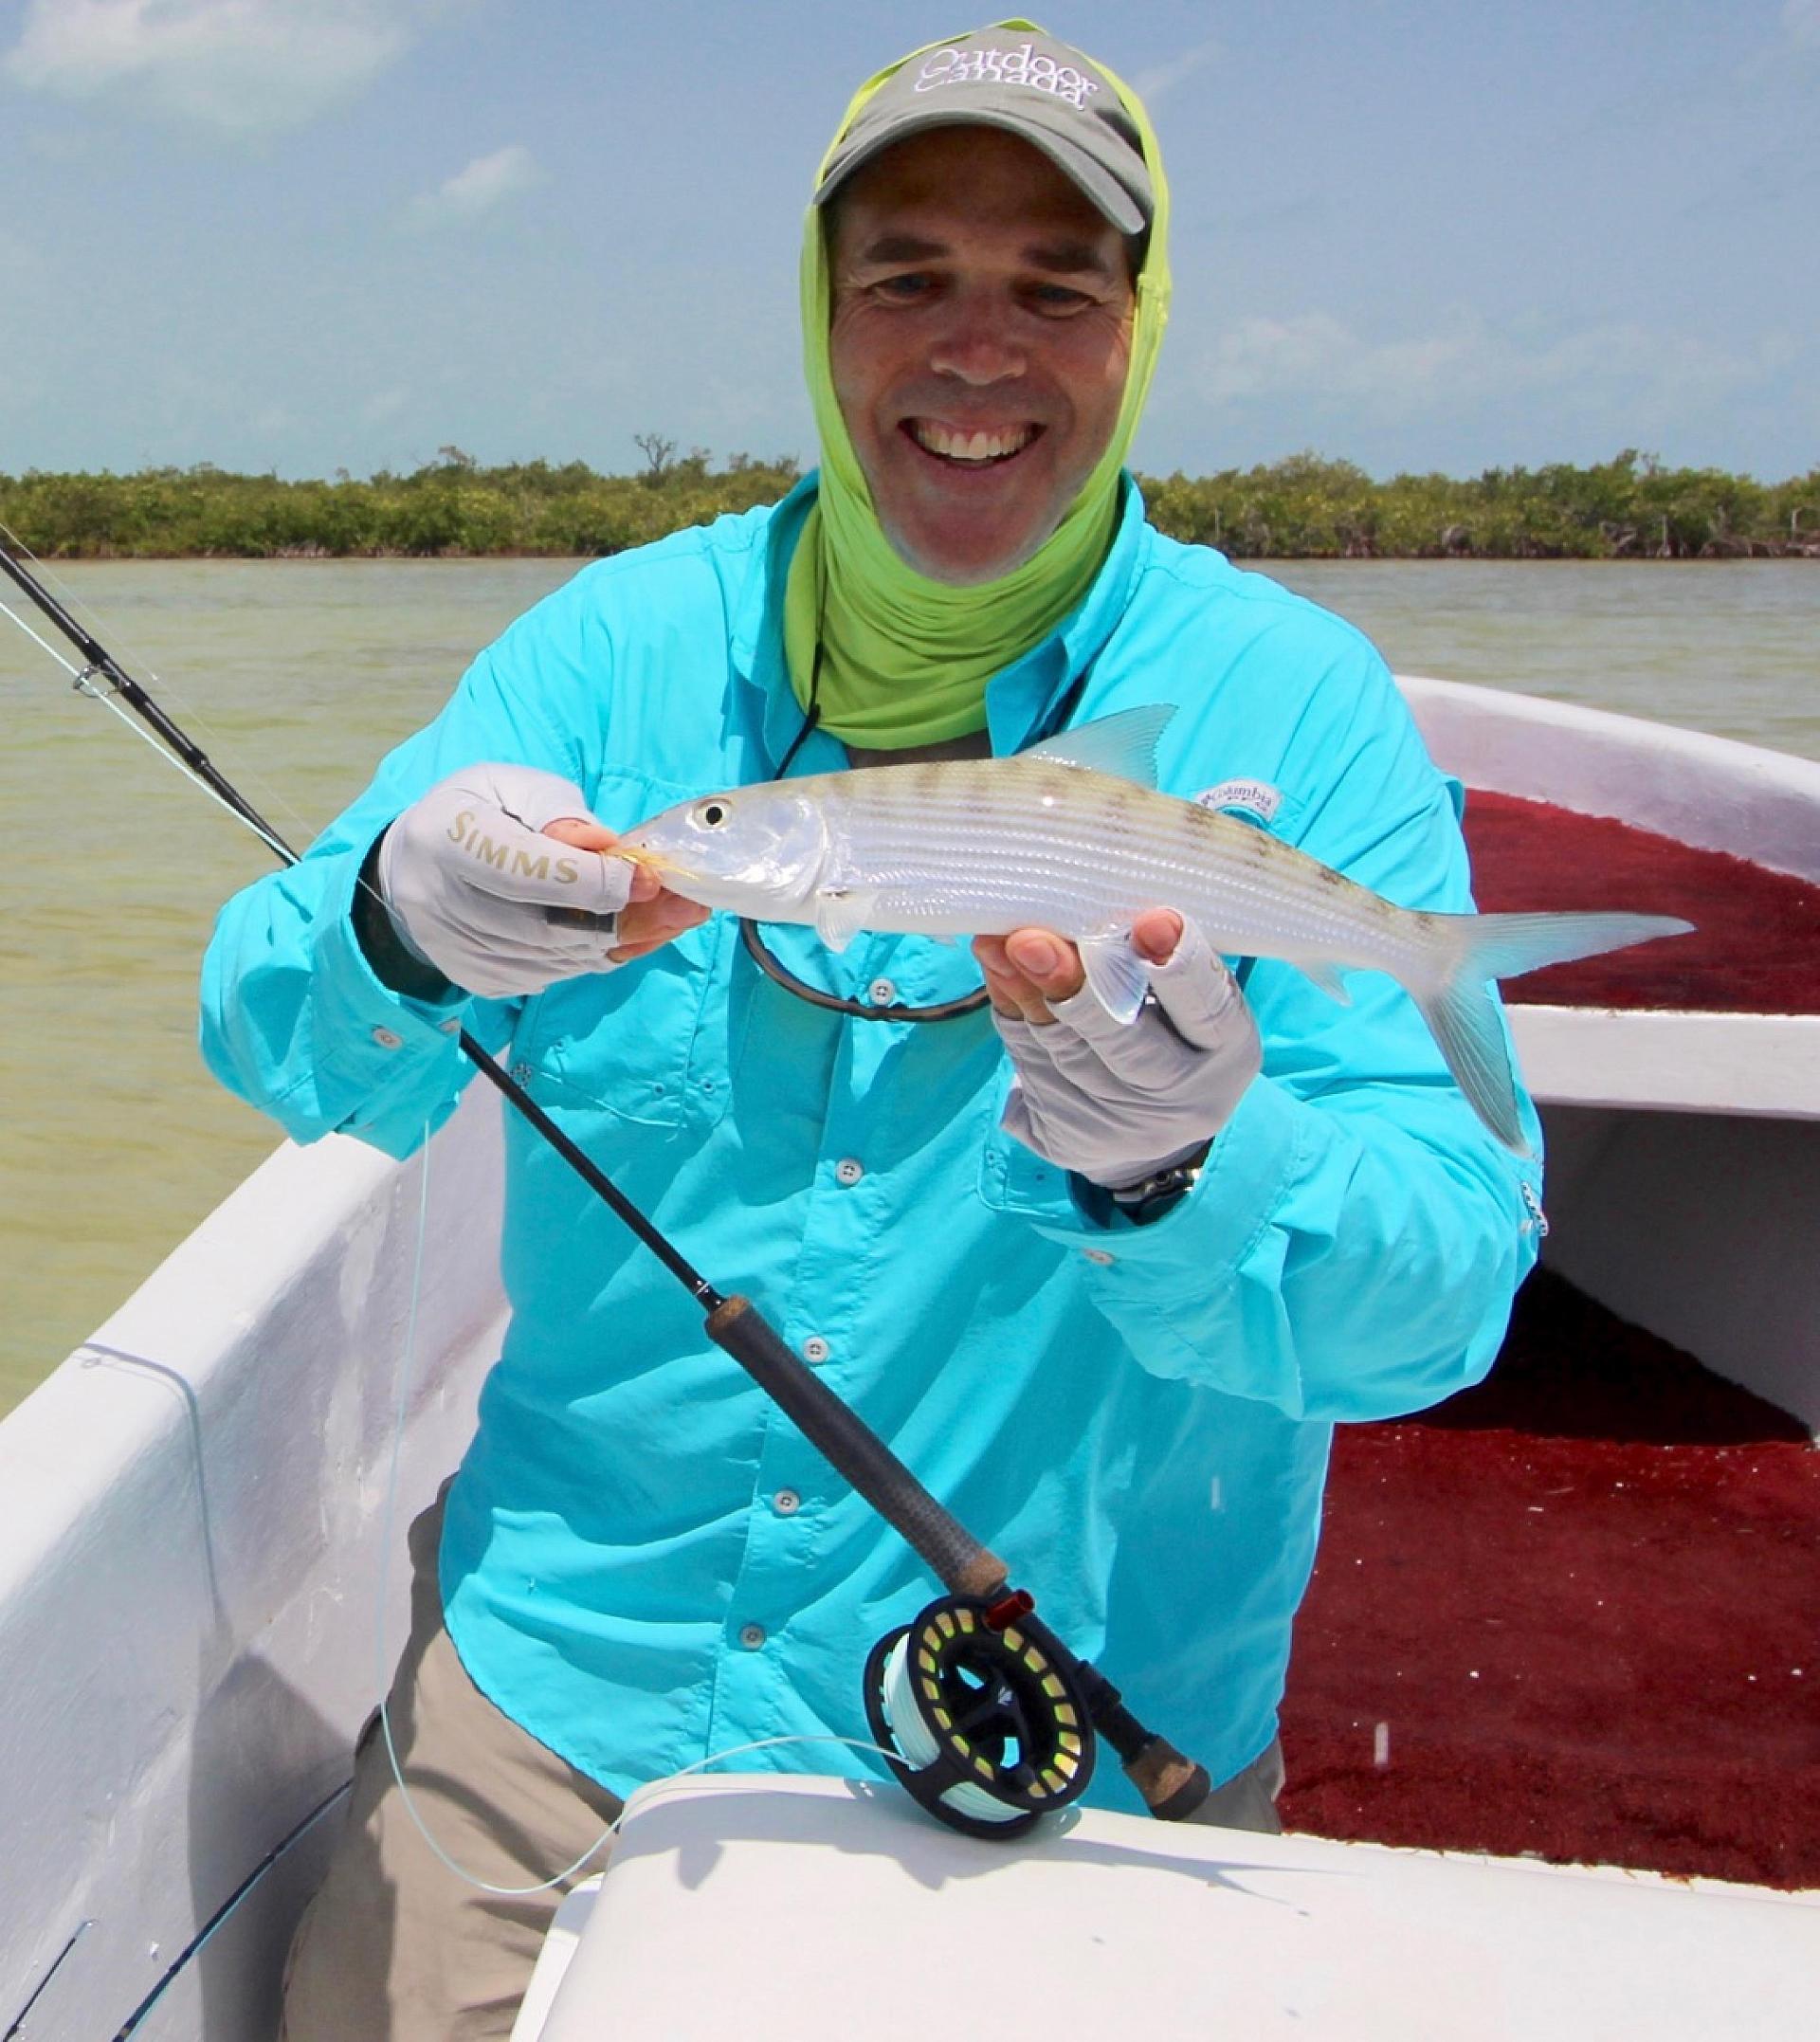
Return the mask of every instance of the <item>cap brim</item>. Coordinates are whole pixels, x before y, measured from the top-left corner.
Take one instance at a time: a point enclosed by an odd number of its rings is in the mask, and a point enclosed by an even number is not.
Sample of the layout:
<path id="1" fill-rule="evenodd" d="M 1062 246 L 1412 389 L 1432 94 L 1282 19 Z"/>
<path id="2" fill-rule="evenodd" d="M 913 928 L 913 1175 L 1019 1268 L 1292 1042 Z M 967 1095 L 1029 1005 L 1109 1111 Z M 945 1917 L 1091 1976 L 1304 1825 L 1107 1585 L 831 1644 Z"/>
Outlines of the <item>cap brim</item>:
<path id="1" fill-rule="evenodd" d="M 814 195 L 814 204 L 823 206 L 864 165 L 910 136 L 940 127 L 978 125 L 1010 133 L 1039 151 L 1064 173 L 1119 232 L 1130 236 L 1142 232 L 1149 222 L 1145 213 L 1128 191 L 1092 156 L 1068 140 L 1042 130 L 1015 114 L 978 107 L 959 116 L 948 108 L 931 108 L 895 120 L 845 154 L 838 154 Z"/>

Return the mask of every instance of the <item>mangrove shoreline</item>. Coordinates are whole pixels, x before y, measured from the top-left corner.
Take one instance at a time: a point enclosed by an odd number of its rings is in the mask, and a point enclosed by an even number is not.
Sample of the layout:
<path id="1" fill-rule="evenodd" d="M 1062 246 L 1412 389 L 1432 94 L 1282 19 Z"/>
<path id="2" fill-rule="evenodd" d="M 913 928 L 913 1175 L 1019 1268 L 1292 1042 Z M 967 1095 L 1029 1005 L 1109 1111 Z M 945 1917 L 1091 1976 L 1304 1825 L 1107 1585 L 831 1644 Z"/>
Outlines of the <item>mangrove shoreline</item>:
<path id="1" fill-rule="evenodd" d="M 719 467 L 704 449 L 679 458 L 672 443 L 651 433 L 637 439 L 646 465 L 641 473 L 604 476 L 580 463 L 482 466 L 455 446 L 415 472 L 291 482 L 202 465 L 135 472 L 0 474 L 0 522 L 43 558 L 400 558 L 607 556 L 784 495 L 799 476 L 794 459 L 733 456 Z M 1473 479 L 1401 474 L 1380 483 L 1351 464 L 1308 454 L 1206 477 L 1139 477 L 1153 521 L 1174 538 L 1211 546 L 1235 558 L 1698 559 L 1820 558 L 1820 466 L 1773 485 L 1716 469 L 1671 468 L 1628 448 L 1607 464 L 1487 470 Z"/>

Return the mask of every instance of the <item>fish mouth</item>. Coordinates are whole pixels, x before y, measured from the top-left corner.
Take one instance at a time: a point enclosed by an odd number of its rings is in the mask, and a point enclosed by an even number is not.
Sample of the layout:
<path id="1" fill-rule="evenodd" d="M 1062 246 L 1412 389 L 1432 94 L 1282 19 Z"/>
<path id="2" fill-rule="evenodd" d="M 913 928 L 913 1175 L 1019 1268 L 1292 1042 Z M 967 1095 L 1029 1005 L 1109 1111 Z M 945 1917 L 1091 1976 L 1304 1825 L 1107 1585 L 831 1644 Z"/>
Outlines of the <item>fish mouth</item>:
<path id="1" fill-rule="evenodd" d="M 613 844 L 611 855 L 625 860 L 639 867 L 661 875 L 680 870 L 672 860 L 658 850 L 634 844 L 623 838 Z"/>
<path id="2" fill-rule="evenodd" d="M 1044 434 L 1045 427 L 1032 421 L 989 428 L 956 427 L 936 419 L 913 416 L 901 420 L 899 430 L 922 453 L 954 469 L 977 470 L 1002 466 L 1017 459 Z"/>
<path id="3" fill-rule="evenodd" d="M 707 907 L 747 912 L 752 891 L 751 882 L 744 874 L 717 872 L 690 863 L 685 850 L 681 856 L 621 838 L 606 855 L 619 857 L 656 875 L 666 891 Z"/>

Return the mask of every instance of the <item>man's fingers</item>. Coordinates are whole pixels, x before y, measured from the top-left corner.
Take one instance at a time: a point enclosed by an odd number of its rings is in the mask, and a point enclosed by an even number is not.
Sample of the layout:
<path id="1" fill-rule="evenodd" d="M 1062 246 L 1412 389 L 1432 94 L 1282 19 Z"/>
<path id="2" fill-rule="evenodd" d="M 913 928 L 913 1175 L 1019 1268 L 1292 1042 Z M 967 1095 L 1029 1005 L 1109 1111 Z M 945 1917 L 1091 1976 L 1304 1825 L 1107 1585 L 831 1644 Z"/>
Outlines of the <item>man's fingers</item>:
<path id="1" fill-rule="evenodd" d="M 1046 1006 L 1021 977 L 986 973 L 987 991 L 994 1012 L 1007 1019 L 1022 1020 L 1037 1028 L 1053 1025 L 1053 1016 Z"/>
<path id="2" fill-rule="evenodd" d="M 556 838 L 578 848 L 601 851 L 609 849 L 617 840 L 613 831 L 592 819 L 577 816 L 557 818 L 543 824 L 541 832 Z"/>
<path id="3" fill-rule="evenodd" d="M 986 982 L 988 993 L 995 1012 L 1009 1019 L 1021 1019 L 1040 1028 L 1052 1025 L 1054 1018 L 1038 987 L 1008 957 L 1006 938 L 985 937 L 975 939 L 973 948 Z"/>
<path id="4" fill-rule="evenodd" d="M 618 841 L 617 833 L 591 818 L 561 817 L 545 824 L 541 832 L 578 849 L 607 853 Z M 657 874 L 646 866 L 634 865 L 628 902 L 639 902 L 653 899 L 662 889 L 662 882 Z"/>
<path id="5" fill-rule="evenodd" d="M 1160 908 L 1144 911 L 1132 923 L 1131 938 L 1132 948 L 1152 967 L 1162 966 L 1170 962 L 1182 939 L 1185 927 L 1183 918 L 1174 910 Z"/>
<path id="6" fill-rule="evenodd" d="M 982 937 L 974 939 L 971 947 L 981 971 L 993 1012 L 1009 1019 L 1026 1018 L 1005 954 L 1003 938 Z"/>
<path id="7" fill-rule="evenodd" d="M 666 891 L 652 901 L 633 903 L 620 913 L 617 932 L 620 941 L 609 955 L 616 964 L 646 954 L 708 919 L 708 909 Z"/>
<path id="8" fill-rule="evenodd" d="M 1197 926 L 1190 925 L 1167 962 L 1151 967 L 1151 989 L 1159 1008 L 1178 1035 L 1194 1048 L 1210 1048 L 1229 1035 L 1236 1017 L 1244 1015 L 1244 1001 L 1236 981 Z"/>
<path id="9" fill-rule="evenodd" d="M 993 1007 L 1001 1014 L 1046 1027 L 1060 1017 L 1115 1068 L 1148 1060 L 1149 1053 L 1128 1026 L 1106 1014 L 1087 990 L 1077 946 L 1047 930 L 1028 927 L 1004 938 L 980 938 L 974 944 Z M 1132 946 L 1145 961 L 1156 1001 L 1174 1031 L 1191 1046 L 1207 1048 L 1221 1038 L 1239 994 L 1234 981 L 1197 926 L 1172 909 L 1147 910 L 1133 921 Z"/>
<path id="10" fill-rule="evenodd" d="M 1024 977 L 1048 1004 L 1074 996 L 1085 982 L 1079 953 L 1073 944 L 1046 929 L 1032 927 L 1015 931 L 1005 939 L 1005 952 L 1010 966 Z"/>

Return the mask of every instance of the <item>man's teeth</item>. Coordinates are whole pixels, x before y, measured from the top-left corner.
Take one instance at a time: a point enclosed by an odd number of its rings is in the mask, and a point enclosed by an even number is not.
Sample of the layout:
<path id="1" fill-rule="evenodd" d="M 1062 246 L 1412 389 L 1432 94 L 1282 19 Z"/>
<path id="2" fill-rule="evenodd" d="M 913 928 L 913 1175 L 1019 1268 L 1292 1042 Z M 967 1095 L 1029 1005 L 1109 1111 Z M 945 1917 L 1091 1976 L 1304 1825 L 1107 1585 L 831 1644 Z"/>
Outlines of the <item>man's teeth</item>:
<path id="1" fill-rule="evenodd" d="M 958 432 L 932 422 L 918 421 L 912 424 L 913 436 L 924 449 L 946 459 L 960 462 L 983 463 L 1007 457 L 1021 451 L 1036 434 L 1034 426 L 991 431 Z"/>

